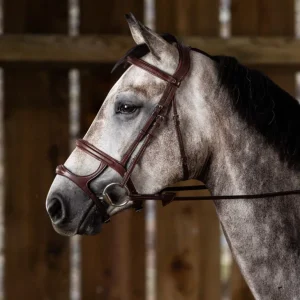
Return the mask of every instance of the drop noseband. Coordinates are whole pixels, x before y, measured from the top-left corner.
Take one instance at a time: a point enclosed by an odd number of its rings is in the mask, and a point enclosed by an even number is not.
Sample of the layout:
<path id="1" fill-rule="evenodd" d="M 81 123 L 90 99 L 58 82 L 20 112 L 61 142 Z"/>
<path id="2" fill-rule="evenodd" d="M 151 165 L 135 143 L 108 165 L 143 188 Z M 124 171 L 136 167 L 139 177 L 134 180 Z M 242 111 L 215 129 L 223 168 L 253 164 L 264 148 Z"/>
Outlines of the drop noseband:
<path id="1" fill-rule="evenodd" d="M 180 152 L 184 179 L 189 179 L 189 171 L 181 131 L 175 96 L 177 90 L 188 73 L 190 68 L 190 50 L 199 52 L 199 50 L 177 43 L 179 55 L 179 63 L 176 71 L 172 76 L 140 59 L 133 56 L 129 56 L 125 59 L 128 63 L 136 66 L 167 82 L 167 85 L 159 102 L 154 109 L 137 136 L 126 152 L 121 161 L 115 159 L 106 153 L 97 148 L 85 140 L 80 139 L 76 141 L 76 146 L 81 150 L 98 160 L 100 164 L 98 168 L 94 173 L 84 176 L 79 176 L 73 173 L 63 165 L 58 166 L 56 170 L 56 174 L 63 176 L 74 182 L 80 188 L 94 201 L 100 212 L 103 221 L 108 222 L 110 218 L 106 211 L 108 205 L 119 206 L 125 206 L 129 201 L 133 201 L 133 206 L 137 211 L 142 209 L 143 200 L 160 200 L 164 206 L 174 200 L 210 200 L 233 199 L 252 199 L 283 196 L 283 195 L 300 194 L 300 190 L 287 191 L 270 193 L 249 195 L 198 196 L 192 197 L 176 197 L 176 191 L 187 190 L 201 190 L 204 186 L 193 186 L 168 188 L 157 194 L 138 194 L 131 179 L 131 175 L 133 171 L 152 139 L 156 130 L 167 116 L 171 107 L 173 108 L 173 118 L 177 136 Z M 113 169 L 121 175 L 122 183 L 112 183 L 105 187 L 103 191 L 103 197 L 99 197 L 91 190 L 89 186 L 91 182 L 105 171 L 109 167 Z M 115 203 L 109 196 L 108 189 L 113 186 L 117 186 L 123 188 L 126 192 L 127 196 L 125 201 L 121 203 Z M 141 145 L 134 157 L 132 156 L 141 142 Z M 132 159 L 129 165 L 130 158 Z"/>

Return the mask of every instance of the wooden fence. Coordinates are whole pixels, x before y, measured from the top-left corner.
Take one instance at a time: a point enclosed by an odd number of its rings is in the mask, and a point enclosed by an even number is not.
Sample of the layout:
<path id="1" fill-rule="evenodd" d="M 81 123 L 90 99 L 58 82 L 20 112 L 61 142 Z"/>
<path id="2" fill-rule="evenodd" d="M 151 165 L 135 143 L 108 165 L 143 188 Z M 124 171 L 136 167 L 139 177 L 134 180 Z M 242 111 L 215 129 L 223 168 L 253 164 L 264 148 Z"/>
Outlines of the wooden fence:
<path id="1" fill-rule="evenodd" d="M 4 69 L 4 85 L 5 216 L 5 264 L 4 283 L 5 299 L 69 299 L 70 280 L 69 241 L 54 232 L 45 211 L 45 198 L 54 176 L 55 166 L 65 161 L 69 152 L 69 86 L 68 73 L 70 68 L 79 68 L 81 92 L 80 101 L 81 133 L 85 132 L 93 119 L 112 84 L 109 73 L 111 66 L 132 44 L 123 15 L 131 11 L 143 21 L 144 4 L 142 0 L 80 1 L 80 36 L 68 37 L 68 0 L 3 0 L 4 34 L 0 38 L 0 64 Z M 219 0 L 156 0 L 156 26 L 158 31 L 176 34 L 189 44 L 214 54 L 234 55 L 243 62 L 263 70 L 290 93 L 295 94 L 295 73 L 300 64 L 300 42 L 294 39 L 295 23 L 294 0 L 254 0 L 250 1 L 232 0 L 232 37 L 226 40 L 219 38 Z M 157 208 L 157 234 L 156 238 L 157 272 L 157 300 L 221 300 L 219 224 L 212 204 L 208 201 L 196 203 L 175 203 L 164 209 Z M 81 299 L 122 300 L 146 300 L 145 279 L 145 218 L 143 213 L 127 212 L 115 217 L 99 236 L 81 238 Z M 236 266 L 233 266 L 231 285 L 233 300 L 253 299 Z"/>

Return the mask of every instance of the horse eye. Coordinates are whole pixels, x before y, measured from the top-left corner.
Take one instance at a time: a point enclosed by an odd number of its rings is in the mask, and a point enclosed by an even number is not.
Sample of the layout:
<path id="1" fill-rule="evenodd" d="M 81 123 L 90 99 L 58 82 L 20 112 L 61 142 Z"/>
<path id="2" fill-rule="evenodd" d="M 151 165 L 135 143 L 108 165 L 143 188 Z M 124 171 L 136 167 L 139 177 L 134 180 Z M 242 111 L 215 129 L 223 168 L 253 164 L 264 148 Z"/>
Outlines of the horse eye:
<path id="1" fill-rule="evenodd" d="M 136 106 L 131 104 L 125 104 L 121 103 L 121 105 L 120 103 L 117 109 L 117 113 L 126 114 L 131 114 L 135 112 L 139 107 Z"/>

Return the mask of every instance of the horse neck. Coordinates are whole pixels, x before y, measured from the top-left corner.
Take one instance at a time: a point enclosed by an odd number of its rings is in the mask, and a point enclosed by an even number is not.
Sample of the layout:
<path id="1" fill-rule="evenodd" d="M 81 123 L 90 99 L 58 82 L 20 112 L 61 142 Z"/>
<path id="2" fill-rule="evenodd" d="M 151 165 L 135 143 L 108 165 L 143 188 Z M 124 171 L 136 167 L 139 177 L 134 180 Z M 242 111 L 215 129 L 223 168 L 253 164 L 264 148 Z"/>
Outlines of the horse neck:
<path id="1" fill-rule="evenodd" d="M 257 299 L 291 299 L 300 293 L 300 266 L 299 255 L 300 233 L 300 196 L 287 196 L 278 198 L 247 200 L 227 200 L 215 201 L 217 213 L 232 251 L 250 288 Z M 215 109 L 212 113 L 212 118 L 210 124 L 214 124 L 214 140 L 211 145 L 210 163 L 205 178 L 205 183 L 214 195 L 231 194 L 253 194 L 298 189 L 300 185 L 299 174 L 280 158 L 279 153 L 260 135 L 237 116 L 227 100 L 221 99 L 212 99 Z"/>
<path id="2" fill-rule="evenodd" d="M 298 173 L 285 161 L 281 158 L 279 152 L 275 149 L 260 135 L 254 129 L 250 127 L 231 112 L 226 114 L 224 108 L 219 127 L 215 134 L 216 140 L 213 146 L 211 163 L 209 175 L 206 184 L 214 194 L 255 194 L 280 191 L 287 190 L 298 189 L 300 184 Z"/>

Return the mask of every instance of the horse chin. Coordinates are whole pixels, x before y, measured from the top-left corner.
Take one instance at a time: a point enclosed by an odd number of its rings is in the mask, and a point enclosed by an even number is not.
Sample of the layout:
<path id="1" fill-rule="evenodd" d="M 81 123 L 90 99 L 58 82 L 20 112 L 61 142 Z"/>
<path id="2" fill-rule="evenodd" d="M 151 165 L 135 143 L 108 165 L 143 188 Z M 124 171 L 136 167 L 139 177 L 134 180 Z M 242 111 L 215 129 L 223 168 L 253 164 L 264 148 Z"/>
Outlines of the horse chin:
<path id="1" fill-rule="evenodd" d="M 52 225 L 55 231 L 59 234 L 63 236 L 70 237 L 74 236 L 75 234 L 76 236 L 76 231 L 69 230 L 64 228 L 61 228 L 52 223 Z"/>
<path id="2" fill-rule="evenodd" d="M 55 231 L 61 235 L 70 237 L 76 235 L 76 234 L 81 235 L 95 235 L 101 232 L 102 224 L 102 220 L 100 212 L 95 204 L 91 203 L 90 207 L 84 213 L 79 220 L 74 220 L 73 224 L 77 222 L 78 226 L 79 227 L 75 228 L 69 224 L 69 229 L 66 223 L 59 225 L 52 224 Z M 111 216 L 115 215 L 131 207 L 133 203 L 130 201 L 125 205 L 120 207 L 116 206 L 109 206 L 107 210 L 108 215 Z"/>

